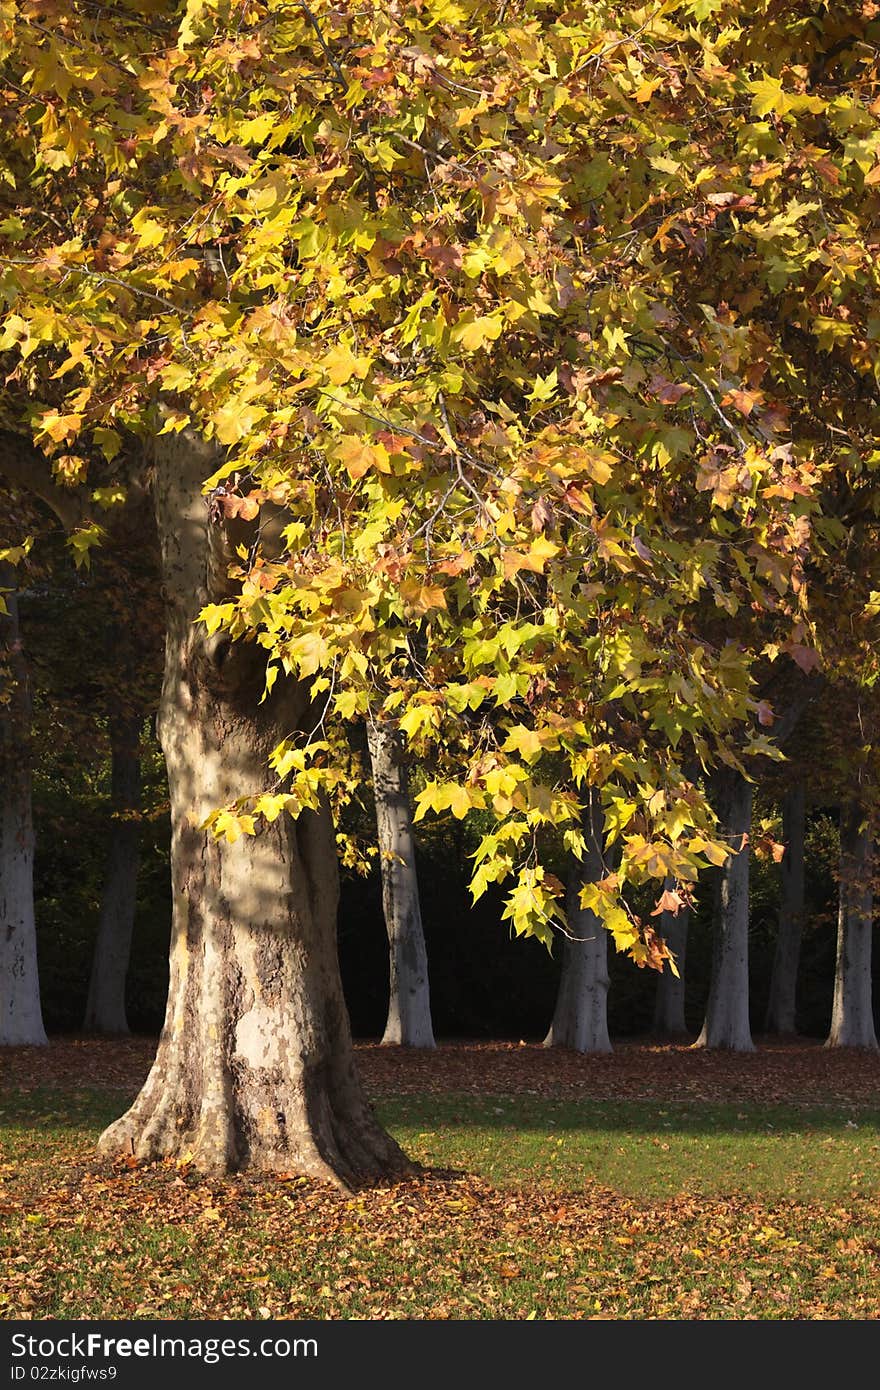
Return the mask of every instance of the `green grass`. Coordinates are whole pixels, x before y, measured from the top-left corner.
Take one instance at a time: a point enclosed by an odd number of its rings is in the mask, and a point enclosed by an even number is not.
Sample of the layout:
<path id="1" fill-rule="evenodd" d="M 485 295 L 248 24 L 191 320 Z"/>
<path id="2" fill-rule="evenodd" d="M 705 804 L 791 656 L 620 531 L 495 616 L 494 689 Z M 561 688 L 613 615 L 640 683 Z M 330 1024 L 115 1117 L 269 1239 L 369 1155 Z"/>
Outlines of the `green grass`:
<path id="1" fill-rule="evenodd" d="M 429 1166 L 465 1168 L 501 1185 L 520 1185 L 524 1179 L 576 1191 L 589 1179 L 629 1196 L 659 1200 L 681 1192 L 721 1197 L 737 1194 L 768 1198 L 789 1197 L 800 1200 L 844 1200 L 855 1193 L 880 1194 L 880 1110 L 841 1108 L 604 1101 L 565 1102 L 519 1096 L 513 1098 L 403 1097 L 380 1105 L 382 1118 L 410 1154 Z"/>
<path id="2" fill-rule="evenodd" d="M 849 1106 L 797 1107 L 629 1101 L 565 1101 L 536 1096 L 419 1095 L 384 1099 L 379 1114 L 409 1152 L 436 1173 L 420 1181 L 351 1197 L 303 1180 L 210 1182 L 170 1167 L 132 1169 L 95 1162 L 94 1138 L 125 1106 L 122 1094 L 91 1089 L 3 1094 L 0 1109 L 0 1316 L 174 1318 L 579 1317 L 880 1317 L 880 1111 Z"/>

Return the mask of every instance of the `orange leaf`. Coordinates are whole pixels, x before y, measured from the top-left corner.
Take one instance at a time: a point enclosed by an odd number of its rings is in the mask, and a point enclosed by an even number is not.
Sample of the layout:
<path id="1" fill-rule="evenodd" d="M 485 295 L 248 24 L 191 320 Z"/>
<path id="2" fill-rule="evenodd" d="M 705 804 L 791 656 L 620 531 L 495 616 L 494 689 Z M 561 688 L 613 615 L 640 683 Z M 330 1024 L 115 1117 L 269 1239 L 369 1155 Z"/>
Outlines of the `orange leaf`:
<path id="1" fill-rule="evenodd" d="M 382 472 L 390 472 L 389 454 L 382 444 L 374 445 L 359 436 L 347 435 L 342 438 L 335 449 L 335 456 L 344 466 L 353 480 L 359 480 L 373 467 Z"/>

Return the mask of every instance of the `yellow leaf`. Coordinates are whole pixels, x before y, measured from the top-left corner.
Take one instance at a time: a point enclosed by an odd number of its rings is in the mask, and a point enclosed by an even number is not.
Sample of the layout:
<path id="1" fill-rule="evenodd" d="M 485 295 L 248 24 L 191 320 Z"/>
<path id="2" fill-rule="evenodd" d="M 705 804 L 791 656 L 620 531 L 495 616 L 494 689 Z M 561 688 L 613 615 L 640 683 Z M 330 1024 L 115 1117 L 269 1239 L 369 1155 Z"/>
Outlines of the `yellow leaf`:
<path id="1" fill-rule="evenodd" d="M 214 414 L 215 436 L 221 444 L 232 445 L 251 433 L 255 424 L 264 416 L 265 412 L 262 407 L 242 405 L 241 401 L 234 399 Z"/>
<path id="2" fill-rule="evenodd" d="M 542 740 L 537 732 L 523 725 L 518 725 L 510 729 L 506 742 L 503 746 L 505 751 L 519 752 L 525 761 L 531 763 L 539 757 L 542 751 Z"/>
<path id="3" fill-rule="evenodd" d="M 356 357 L 347 344 L 339 344 L 321 359 L 317 365 L 325 372 L 332 384 L 343 385 L 354 376 L 362 379 L 366 376 L 369 365 L 369 359 Z"/>
<path id="4" fill-rule="evenodd" d="M 230 811 L 221 811 L 214 816 L 210 825 L 215 839 L 225 838 L 228 843 L 233 844 L 244 834 L 254 836 L 256 828 L 254 815 L 248 814 L 240 814 Z"/>
<path id="5" fill-rule="evenodd" d="M 165 241 L 168 235 L 168 229 L 160 223 L 147 216 L 139 214 L 132 221 L 132 229 L 137 233 L 139 245 L 143 250 L 159 245 Z"/>
<path id="6" fill-rule="evenodd" d="M 55 410 L 50 410 L 41 417 L 40 428 L 37 439 L 47 437 L 56 443 L 61 443 L 76 437 L 82 425 L 82 416 L 77 414 L 61 415 Z"/>
<path id="7" fill-rule="evenodd" d="M 532 543 L 527 551 L 521 551 L 510 548 L 503 551 L 502 556 L 503 571 L 506 578 L 510 578 L 520 570 L 524 570 L 540 574 L 544 572 L 546 561 L 558 553 L 559 547 L 545 536 L 539 536 Z"/>
<path id="8" fill-rule="evenodd" d="M 266 793 L 258 797 L 253 807 L 254 815 L 261 815 L 270 823 L 275 821 L 285 808 L 288 798 L 287 794 L 274 795 Z"/>
<path id="9" fill-rule="evenodd" d="M 499 319 L 489 316 L 483 316 L 470 319 L 464 317 L 457 323 L 452 331 L 452 339 L 467 350 L 473 352 L 477 351 L 500 336 L 502 329 L 502 324 Z"/>
<path id="10" fill-rule="evenodd" d="M 691 853 L 702 854 L 712 864 L 719 867 L 726 863 L 729 853 L 725 848 L 714 843 L 709 842 L 698 836 L 691 839 L 688 844 L 688 848 Z"/>
<path id="11" fill-rule="evenodd" d="M 335 456 L 344 466 L 353 480 L 358 480 L 372 468 L 385 473 L 390 472 L 390 457 L 384 446 L 380 444 L 373 444 L 359 436 L 346 434 L 339 442 L 334 450 Z"/>
<path id="12" fill-rule="evenodd" d="M 779 80 L 771 77 L 766 76 L 756 81 L 750 82 L 748 85 L 753 94 L 752 109 L 754 114 L 760 117 L 772 113 L 781 115 L 790 109 L 793 103 L 792 98 L 785 93 Z"/>
<path id="13" fill-rule="evenodd" d="M 205 623 L 209 635 L 213 635 L 221 625 L 230 621 L 235 613 L 235 605 L 231 602 L 221 604 L 209 604 L 203 607 L 198 616 L 200 621 Z"/>
<path id="14" fill-rule="evenodd" d="M 298 636 L 289 643 L 289 656 L 296 661 L 299 674 L 304 677 L 310 676 L 316 673 L 325 661 L 328 653 L 328 646 L 323 637 L 316 631 L 311 631 Z"/>
<path id="15" fill-rule="evenodd" d="M 447 606 L 445 590 L 440 586 L 427 584 L 421 585 L 416 581 L 404 581 L 399 588 L 408 612 L 419 614 L 423 614 L 433 610 L 441 609 L 445 610 Z"/>
<path id="16" fill-rule="evenodd" d="M 92 431 L 92 439 L 109 463 L 119 453 L 122 443 L 122 439 L 118 432 L 110 428 L 98 427 Z"/>

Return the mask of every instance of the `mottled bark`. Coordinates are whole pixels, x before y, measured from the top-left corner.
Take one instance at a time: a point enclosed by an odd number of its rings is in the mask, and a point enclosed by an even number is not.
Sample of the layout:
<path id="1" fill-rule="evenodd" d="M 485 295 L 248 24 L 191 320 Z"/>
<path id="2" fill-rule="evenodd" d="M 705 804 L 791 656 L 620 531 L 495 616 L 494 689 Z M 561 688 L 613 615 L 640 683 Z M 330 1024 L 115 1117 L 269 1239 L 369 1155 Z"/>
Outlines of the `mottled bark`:
<path id="1" fill-rule="evenodd" d="M 265 666 L 258 647 L 207 634 L 196 618 L 204 603 L 226 596 L 230 537 L 224 523 L 210 523 L 200 484 L 215 462 L 200 441 L 184 436 L 157 444 L 154 490 L 168 611 L 165 675 L 158 727 L 168 770 L 171 803 L 173 911 L 169 998 L 154 1068 L 131 1109 L 101 1136 L 102 1151 L 155 1159 L 172 1156 L 215 1174 L 237 1169 L 296 1172 L 353 1186 L 409 1172 L 412 1166 L 375 1118 L 356 1075 L 336 952 L 337 869 L 334 831 L 327 807 L 292 820 L 286 815 L 231 844 L 200 828 L 211 811 L 265 782 L 267 757 L 274 747 L 294 730 L 312 728 L 312 714 L 302 685 L 281 678 L 261 705 Z"/>
<path id="2" fill-rule="evenodd" d="M 141 720 L 139 716 L 119 714 L 111 717 L 109 724 L 111 748 L 111 819 L 106 875 L 84 1019 L 83 1031 L 118 1036 L 129 1032 L 124 998 L 135 914 L 140 848 L 140 823 L 141 789 L 139 746 Z"/>
<path id="3" fill-rule="evenodd" d="M 0 778 L 2 783 L 0 813 L 0 1045 L 42 1045 L 47 1042 L 40 1006 L 33 885 L 34 837 L 31 792 L 31 701 L 27 667 L 20 644 L 15 567 L 0 562 L 0 591 L 4 591 L 6 614 L 0 613 Z"/>
<path id="4" fill-rule="evenodd" d="M 797 781 L 783 797 L 783 836 L 784 852 L 781 864 L 781 898 L 778 930 L 765 1024 L 768 1034 L 791 1035 L 796 1033 L 797 980 L 800 956 L 804 911 L 805 784 Z"/>
<path id="5" fill-rule="evenodd" d="M 415 860 L 413 821 L 400 735 L 387 726 L 371 725 L 367 733 L 373 777 L 381 868 L 383 909 L 389 944 L 389 1008 L 382 1043 L 424 1048 L 435 1047 L 431 1016 L 427 957 L 421 915 Z"/>
<path id="6" fill-rule="evenodd" d="M 718 873 L 715 909 L 711 981 L 704 1025 L 695 1046 L 738 1051 L 754 1051 L 750 1028 L 748 961 L 749 907 L 749 838 L 754 787 L 735 769 L 727 769 L 716 778 L 718 811 L 725 836 L 733 852 Z"/>
<path id="7" fill-rule="evenodd" d="M 690 909 L 683 905 L 676 914 L 666 910 L 660 916 L 660 935 L 673 953 L 678 974 L 674 974 L 667 962 L 657 981 L 653 1022 L 653 1033 L 659 1037 L 672 1038 L 681 1038 L 689 1035 L 685 1018 L 685 974 L 687 942 L 690 919 Z M 669 880 L 666 885 L 667 889 L 673 888 L 673 881 Z"/>
<path id="8" fill-rule="evenodd" d="M 871 970 L 873 915 L 873 894 L 874 848 L 873 829 L 862 806 L 853 800 L 842 807 L 840 821 L 840 880 L 836 966 L 831 1027 L 825 1046 L 876 1049 L 878 1045 L 873 1016 Z"/>
<path id="9" fill-rule="evenodd" d="M 567 886 L 567 912 L 570 936 L 564 939 L 562 968 L 553 1019 L 544 1043 L 544 1047 L 566 1047 L 585 1053 L 606 1053 L 612 1051 L 607 1024 L 607 1001 L 609 978 L 607 959 L 608 933 L 601 920 L 591 911 L 580 907 L 579 892 L 582 884 L 599 881 L 608 872 L 604 858 L 604 824 L 598 794 L 591 790 L 585 814 L 584 831 L 588 847 L 583 862 L 571 864 Z"/>

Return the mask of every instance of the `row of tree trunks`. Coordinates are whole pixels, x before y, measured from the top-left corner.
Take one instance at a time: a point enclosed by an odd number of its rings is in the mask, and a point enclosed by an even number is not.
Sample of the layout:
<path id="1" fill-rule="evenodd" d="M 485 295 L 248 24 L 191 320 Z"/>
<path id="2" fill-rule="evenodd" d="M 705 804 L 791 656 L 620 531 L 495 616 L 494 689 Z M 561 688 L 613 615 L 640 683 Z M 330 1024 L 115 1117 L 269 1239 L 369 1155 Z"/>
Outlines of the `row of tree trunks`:
<path id="1" fill-rule="evenodd" d="M 754 1050 L 749 1019 L 748 945 L 749 919 L 749 848 L 753 786 L 732 768 L 716 778 L 717 811 L 733 853 L 716 875 L 713 920 L 713 958 L 709 998 L 703 1027 L 695 1046 L 748 1052 Z M 878 1045 L 873 1018 L 871 978 L 874 838 L 864 807 L 855 801 L 841 808 L 838 937 L 832 1023 L 826 1045 L 875 1049 Z M 608 973 L 605 935 L 596 919 L 578 906 L 578 888 L 605 873 L 601 816 L 593 800 L 588 806 L 589 851 L 583 870 L 573 875 L 569 886 L 568 911 L 573 935 L 565 940 L 556 1008 L 545 1046 L 565 1046 L 585 1053 L 610 1051 L 607 1024 Z M 789 1036 L 796 1032 L 796 990 L 803 919 L 804 882 L 805 788 L 801 781 L 790 789 L 783 802 L 782 900 L 766 1024 L 768 1032 Z M 686 946 L 690 913 L 684 908 L 676 915 L 666 912 L 661 917 L 661 934 L 674 953 L 680 978 L 665 970 L 658 981 L 653 1024 L 654 1035 L 676 1038 L 689 1035 L 684 1012 Z"/>
<path id="2" fill-rule="evenodd" d="M 11 564 L 0 562 L 0 593 L 5 601 L 5 612 L 0 612 L 0 675 L 3 681 L 0 702 L 0 909 L 0 1045 L 43 1045 L 47 1041 L 42 1019 L 38 974 L 33 874 L 34 856 L 31 756 L 31 700 L 28 669 L 22 648 L 19 624 L 16 570 Z"/>

